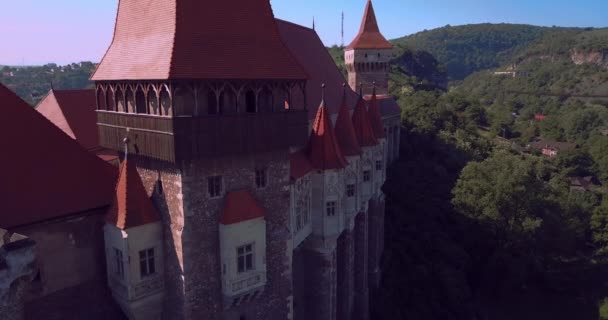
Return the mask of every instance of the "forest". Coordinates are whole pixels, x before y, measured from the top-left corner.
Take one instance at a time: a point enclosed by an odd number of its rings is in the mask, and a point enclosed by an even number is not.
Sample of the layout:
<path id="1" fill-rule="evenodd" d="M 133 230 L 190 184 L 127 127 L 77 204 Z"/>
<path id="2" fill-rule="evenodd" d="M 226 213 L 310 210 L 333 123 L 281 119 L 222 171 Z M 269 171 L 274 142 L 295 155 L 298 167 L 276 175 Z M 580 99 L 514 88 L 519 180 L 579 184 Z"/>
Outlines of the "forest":
<path id="1" fill-rule="evenodd" d="M 372 295 L 373 319 L 608 319 L 608 129 L 608 100 L 602 98 L 608 85 L 608 67 L 599 60 L 577 65 L 570 55 L 574 49 L 589 53 L 608 52 L 607 30 L 561 29 L 552 33 L 543 27 L 534 32 L 517 35 L 516 31 L 525 26 L 483 25 L 494 30 L 496 39 L 516 37 L 498 51 L 496 47 L 476 51 L 474 64 L 466 65 L 468 60 L 464 58 L 462 69 L 450 69 L 453 53 L 452 39 L 475 39 L 478 26 L 455 27 L 459 34 L 437 49 L 447 54 L 436 56 L 441 70 L 447 70 L 451 80 L 447 90 L 439 86 L 414 86 L 426 81 L 403 69 L 403 74 L 391 73 L 391 93 L 397 97 L 402 110 L 403 129 L 400 160 L 392 167 L 384 191 L 387 197 L 386 228 L 382 288 Z M 539 139 L 572 145 L 553 156 L 543 155 L 541 150 L 531 147 Z M 495 75 L 493 71 L 506 70 L 516 64 L 516 76 Z M 471 74 L 461 79 L 454 79 L 463 70 Z M 486 57 L 495 56 L 493 62 L 483 62 Z M 399 65 L 400 56 L 395 59 L 394 67 Z"/>

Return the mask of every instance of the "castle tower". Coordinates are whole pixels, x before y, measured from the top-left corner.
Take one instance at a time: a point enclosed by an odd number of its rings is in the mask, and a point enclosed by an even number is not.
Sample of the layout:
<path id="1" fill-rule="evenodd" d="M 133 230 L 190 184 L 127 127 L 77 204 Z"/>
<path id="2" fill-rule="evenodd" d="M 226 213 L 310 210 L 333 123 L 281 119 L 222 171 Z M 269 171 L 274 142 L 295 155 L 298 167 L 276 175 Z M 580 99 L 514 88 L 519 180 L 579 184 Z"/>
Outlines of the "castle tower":
<path id="1" fill-rule="evenodd" d="M 363 82 L 364 88 L 364 96 L 372 93 L 373 82 L 376 82 L 378 94 L 383 95 L 388 94 L 388 73 L 389 63 L 392 58 L 392 44 L 386 40 L 380 32 L 371 0 L 368 0 L 365 10 L 359 33 L 355 38 L 345 49 L 345 62 L 348 73 L 348 79 L 350 87 L 356 91 L 359 84 Z"/>
<path id="2" fill-rule="evenodd" d="M 96 83 L 97 113 L 100 144 L 108 149 L 121 150 L 123 138 L 129 137 L 129 161 L 133 161 L 146 189 L 161 217 L 164 251 L 154 257 L 163 261 L 164 284 L 163 319 L 291 319 L 293 298 L 291 265 L 292 236 L 289 230 L 289 152 L 291 148 L 305 146 L 309 132 L 305 96 L 306 73 L 291 54 L 282 41 L 268 0 L 236 0 L 214 1 L 182 0 L 151 1 L 143 0 L 120 0 L 113 42 L 92 78 Z M 233 236 L 247 233 L 250 237 Z"/>
<path id="3" fill-rule="evenodd" d="M 307 312 L 303 319 L 335 320 L 337 313 L 337 275 L 337 241 L 344 227 L 345 220 L 344 207 L 344 184 L 344 169 L 348 164 L 341 150 L 335 135 L 329 112 L 323 99 L 318 109 L 309 142 L 305 152 L 316 172 L 312 176 L 312 233 L 305 246 L 305 259 L 309 269 L 306 276 L 309 280 L 304 295 L 308 297 L 305 308 Z"/>

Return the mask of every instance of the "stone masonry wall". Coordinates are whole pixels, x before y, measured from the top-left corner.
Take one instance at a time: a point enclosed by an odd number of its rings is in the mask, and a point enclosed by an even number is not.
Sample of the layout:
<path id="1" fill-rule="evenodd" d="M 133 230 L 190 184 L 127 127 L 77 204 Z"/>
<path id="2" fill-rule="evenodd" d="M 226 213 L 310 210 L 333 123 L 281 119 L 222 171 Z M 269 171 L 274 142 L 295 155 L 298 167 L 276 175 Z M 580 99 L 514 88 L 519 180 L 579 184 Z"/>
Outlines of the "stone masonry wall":
<path id="1" fill-rule="evenodd" d="M 369 319 L 369 300 L 368 277 L 368 241 L 367 234 L 368 230 L 367 223 L 367 213 L 361 212 L 355 218 L 354 242 L 355 246 L 354 265 L 354 302 L 353 315 L 352 319 L 357 320 L 365 320 Z"/>
<path id="2" fill-rule="evenodd" d="M 152 198 L 156 207 L 159 211 L 163 225 L 164 255 L 165 296 L 163 306 L 163 319 L 184 319 L 184 288 L 182 242 L 182 232 L 184 225 L 182 194 L 182 180 L 180 171 L 177 166 L 155 161 L 138 158 L 136 161 L 140 175 L 148 193 Z M 162 192 L 160 192 L 160 185 L 162 185 Z"/>
<path id="3" fill-rule="evenodd" d="M 236 320 L 242 317 L 249 319 L 290 319 L 292 315 L 292 291 L 291 258 L 292 253 L 289 211 L 289 166 L 287 150 L 279 152 L 202 160 L 184 163 L 182 167 L 183 199 L 184 207 L 183 254 L 185 302 L 185 319 L 217 319 Z M 266 251 L 267 281 L 264 291 L 253 300 L 233 308 L 223 305 L 221 286 L 221 264 L 219 250 L 219 219 L 224 203 L 225 192 L 249 189 L 260 205 L 266 209 Z M 222 197 L 210 198 L 207 189 L 207 177 L 220 175 L 223 179 Z M 268 185 L 262 189 L 255 189 L 255 169 L 266 168 L 268 176 Z"/>
<path id="4" fill-rule="evenodd" d="M 34 241 L 19 235 L 12 235 L 5 232 L 5 230 L 0 230 L 0 318 L 4 320 L 20 320 L 24 318 L 24 307 L 25 297 L 31 281 L 36 271 L 35 263 L 36 259 L 36 245 Z"/>
<path id="5" fill-rule="evenodd" d="M 348 320 L 352 319 L 352 311 L 354 300 L 354 246 L 354 235 L 353 231 L 346 229 L 338 239 L 337 252 L 337 269 L 338 273 L 337 286 L 337 320 Z"/>

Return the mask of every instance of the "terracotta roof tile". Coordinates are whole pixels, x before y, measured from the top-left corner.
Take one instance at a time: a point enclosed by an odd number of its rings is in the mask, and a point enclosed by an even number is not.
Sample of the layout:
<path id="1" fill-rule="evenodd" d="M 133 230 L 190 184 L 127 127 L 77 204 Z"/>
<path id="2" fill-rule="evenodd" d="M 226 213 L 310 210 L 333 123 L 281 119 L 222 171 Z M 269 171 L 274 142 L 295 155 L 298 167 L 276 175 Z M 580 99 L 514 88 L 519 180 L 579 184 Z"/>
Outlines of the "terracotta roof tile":
<path id="1" fill-rule="evenodd" d="M 342 85 L 345 81 L 344 76 L 337 66 L 327 49 L 315 31 L 312 29 L 289 22 L 277 19 L 277 23 L 282 38 L 285 43 L 294 56 L 303 67 L 309 76 L 306 91 L 306 98 L 309 104 L 309 119 L 314 119 L 317 113 L 317 105 L 310 102 L 316 102 L 321 100 L 320 92 L 318 89 L 322 84 L 326 84 L 325 101 L 330 114 L 337 114 L 339 110 L 340 104 L 342 97 Z M 347 104 L 350 107 L 354 106 L 358 98 L 357 94 L 348 87 L 346 92 Z"/>
<path id="2" fill-rule="evenodd" d="M 113 41 L 93 76 L 92 80 L 190 79 L 306 79 L 307 75 L 288 50 L 280 37 L 269 0 L 225 0 L 221 1 L 175 0 L 152 1 L 148 0 L 120 0 Z"/>
<path id="3" fill-rule="evenodd" d="M 116 169 L 85 150 L 75 141 L 71 139 L 63 132 L 8 89 L 0 84 L 0 142 L 0 148 L 4 153 L 0 160 L 1 167 L 5 168 L 0 175 L 0 227 L 10 228 L 67 216 L 107 206 L 111 203 L 116 175 Z"/>
<path id="4" fill-rule="evenodd" d="M 265 216 L 265 209 L 261 207 L 250 192 L 246 190 L 242 190 L 238 191 L 230 192 L 225 196 L 224 208 L 219 222 L 224 225 L 229 225 L 238 223 L 258 218 Z"/>
<path id="5" fill-rule="evenodd" d="M 351 118 L 351 116 L 346 100 L 346 87 L 345 89 L 344 96 L 342 101 L 336 122 L 335 129 L 335 134 L 344 156 L 355 156 L 361 154 L 361 149 L 357 140 L 357 139 Z"/>
<path id="6" fill-rule="evenodd" d="M 160 220 L 159 214 L 147 193 L 140 177 L 137 171 L 135 164 L 132 160 L 125 159 L 122 164 L 120 169 L 120 173 L 116 187 L 114 200 L 106 216 L 106 222 L 113 225 L 122 230 L 126 230 L 132 228 L 156 222 Z"/>
<path id="7" fill-rule="evenodd" d="M 81 145 L 87 149 L 95 148 L 98 144 L 98 133 L 96 125 L 96 116 L 95 112 L 96 104 L 94 90 L 51 90 L 43 100 L 37 105 L 36 110 L 57 126 L 69 136 L 78 141 Z"/>
<path id="8" fill-rule="evenodd" d="M 385 39 L 379 29 L 372 2 L 368 0 L 365 10 L 359 33 L 351 43 L 347 47 L 347 49 L 392 49 L 392 44 Z"/>
<path id="9" fill-rule="evenodd" d="M 375 87 L 374 87 L 368 111 L 368 118 L 373 131 L 374 135 L 377 139 L 384 138 L 386 137 L 384 130 L 384 126 L 377 97 L 376 95 L 376 91 Z"/>
<path id="10" fill-rule="evenodd" d="M 322 170 L 339 169 L 343 168 L 348 164 L 342 153 L 337 141 L 329 113 L 325 105 L 324 99 L 322 100 L 317 112 L 317 116 L 314 122 L 309 142 L 306 151 L 312 165 L 315 169 Z"/>
<path id="11" fill-rule="evenodd" d="M 305 153 L 300 151 L 289 155 L 290 165 L 290 176 L 294 179 L 298 179 L 315 170 L 312 166 Z"/>
<path id="12" fill-rule="evenodd" d="M 378 144 L 378 142 L 374 134 L 368 118 L 368 112 L 365 105 L 365 100 L 360 96 L 354 111 L 352 118 L 353 124 L 359 145 L 362 147 L 367 147 L 374 146 Z"/>

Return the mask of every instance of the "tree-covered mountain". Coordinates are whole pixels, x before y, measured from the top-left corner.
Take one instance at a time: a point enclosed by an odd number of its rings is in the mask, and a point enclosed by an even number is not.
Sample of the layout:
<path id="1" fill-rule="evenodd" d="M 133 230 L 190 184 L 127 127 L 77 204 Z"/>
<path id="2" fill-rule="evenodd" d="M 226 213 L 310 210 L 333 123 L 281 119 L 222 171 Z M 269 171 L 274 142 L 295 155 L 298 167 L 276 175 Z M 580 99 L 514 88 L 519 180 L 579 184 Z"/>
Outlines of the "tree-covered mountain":
<path id="1" fill-rule="evenodd" d="M 527 25 L 507 24 L 473 24 L 475 25 L 447 26 L 431 30 L 427 30 L 408 36 L 392 40 L 397 47 L 428 51 L 441 63 L 446 66 L 447 72 L 450 80 L 461 80 L 473 73 L 484 69 L 495 68 L 512 60 L 521 51 L 534 42 L 539 40 L 548 35 L 555 33 L 584 31 L 586 29 L 550 27 L 543 27 Z"/>
<path id="2" fill-rule="evenodd" d="M 93 84 L 89 79 L 96 66 L 93 62 L 81 62 L 62 66 L 52 63 L 41 66 L 4 66 L 0 67 L 0 82 L 14 91 L 23 99 L 33 105 L 37 104 L 51 88 L 51 84 L 56 89 L 79 89 L 92 88 Z"/>

